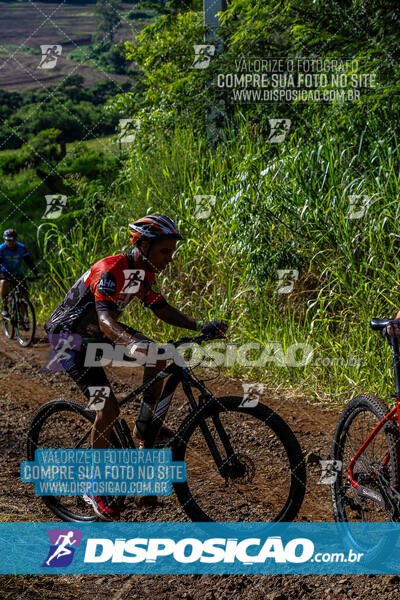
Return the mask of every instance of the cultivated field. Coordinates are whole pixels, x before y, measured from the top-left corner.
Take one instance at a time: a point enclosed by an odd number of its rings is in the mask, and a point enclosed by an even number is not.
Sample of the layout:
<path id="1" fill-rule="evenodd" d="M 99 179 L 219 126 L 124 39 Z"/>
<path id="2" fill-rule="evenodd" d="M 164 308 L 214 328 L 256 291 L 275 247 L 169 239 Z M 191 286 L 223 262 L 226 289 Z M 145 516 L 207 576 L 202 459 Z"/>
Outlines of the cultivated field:
<path id="1" fill-rule="evenodd" d="M 127 77 L 102 72 L 68 59 L 68 53 L 78 48 L 92 43 L 92 35 L 96 32 L 98 20 L 94 13 L 95 4 L 88 4 L 77 6 L 65 2 L 43 3 L 39 2 L 15 3 L 4 3 L 0 1 L 0 88 L 8 90 L 19 90 L 42 87 L 56 83 L 70 74 L 80 74 L 85 77 L 85 85 L 90 86 L 96 81 L 110 79 L 121 82 L 126 81 Z M 151 12 L 144 9 L 137 9 L 137 19 L 131 21 L 125 16 L 137 6 L 133 3 L 123 5 L 122 18 L 122 27 L 115 32 L 115 41 L 132 39 L 150 20 Z M 51 69 L 38 68 L 41 58 L 40 45 L 62 45 L 62 53 L 55 67 Z"/>

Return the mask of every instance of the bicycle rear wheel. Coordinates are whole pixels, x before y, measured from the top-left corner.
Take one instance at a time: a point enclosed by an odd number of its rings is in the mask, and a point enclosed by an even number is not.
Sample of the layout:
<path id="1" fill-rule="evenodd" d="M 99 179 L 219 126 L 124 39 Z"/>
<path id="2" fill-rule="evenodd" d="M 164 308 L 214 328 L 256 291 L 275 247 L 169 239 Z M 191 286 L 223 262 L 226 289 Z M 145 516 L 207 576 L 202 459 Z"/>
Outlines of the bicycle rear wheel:
<path id="1" fill-rule="evenodd" d="M 349 480 L 348 471 L 351 460 L 378 424 L 388 412 L 386 404 L 374 395 L 358 395 L 345 407 L 340 416 L 334 436 L 331 454 L 331 458 L 336 466 L 336 472 L 331 485 L 331 496 L 335 520 L 339 522 L 358 523 L 369 523 L 391 521 L 392 517 L 389 507 L 372 500 L 372 495 L 384 501 L 382 489 L 397 503 L 400 479 L 399 440 L 395 424 L 389 420 L 366 448 L 355 463 L 353 471 L 355 481 L 366 489 L 370 496 L 360 496 Z M 382 550 L 389 540 L 384 538 L 374 541 L 369 532 L 354 528 L 347 528 L 345 532 L 354 547 L 371 557 Z"/>
<path id="2" fill-rule="evenodd" d="M 71 400 L 59 399 L 47 403 L 41 407 L 34 417 L 28 431 L 27 448 L 27 460 L 33 462 L 35 449 L 90 449 L 90 435 L 96 412 L 86 410 L 82 405 Z M 79 522 L 95 521 L 99 518 L 94 514 L 91 506 L 80 496 L 41 496 L 43 502 L 59 517 L 64 521 Z M 120 444 L 114 432 L 111 437 L 111 448 L 119 448 Z M 118 496 L 118 502 L 122 505 L 123 499 Z"/>
<path id="3" fill-rule="evenodd" d="M 34 309 L 32 304 L 27 298 L 19 298 L 17 314 L 16 330 L 16 334 L 19 344 L 24 347 L 29 346 L 33 340 L 36 328 L 36 321 Z M 23 307 L 24 316 L 21 315 L 21 307 Z"/>
<path id="4" fill-rule="evenodd" d="M 195 416 L 189 415 L 177 433 L 173 449 L 174 460 L 186 460 L 187 482 L 174 484 L 174 488 L 183 509 L 193 521 L 290 521 L 296 517 L 304 498 L 306 483 L 306 472 L 303 454 L 295 436 L 287 424 L 273 411 L 261 403 L 254 406 L 254 401 L 248 402 L 240 397 L 224 397 L 208 401 Z M 222 467 L 218 468 L 201 429 L 204 419 L 223 460 Z"/>

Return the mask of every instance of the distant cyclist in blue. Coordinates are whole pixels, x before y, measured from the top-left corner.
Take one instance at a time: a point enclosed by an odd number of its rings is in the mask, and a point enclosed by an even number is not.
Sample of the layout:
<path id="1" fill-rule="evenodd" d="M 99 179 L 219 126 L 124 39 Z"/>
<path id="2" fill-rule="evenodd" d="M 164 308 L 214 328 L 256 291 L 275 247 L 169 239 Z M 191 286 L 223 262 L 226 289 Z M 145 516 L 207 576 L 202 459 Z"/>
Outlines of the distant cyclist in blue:
<path id="1" fill-rule="evenodd" d="M 23 243 L 17 241 L 17 232 L 13 229 L 8 229 L 4 231 L 4 243 L 0 245 L 0 293 L 2 300 L 2 308 L 1 315 L 5 317 L 9 317 L 8 306 L 8 295 L 11 283 L 17 285 L 21 296 L 28 298 L 29 294 L 24 277 L 22 269 L 23 260 L 36 276 L 43 279 L 43 274 L 39 273 L 27 249 Z"/>

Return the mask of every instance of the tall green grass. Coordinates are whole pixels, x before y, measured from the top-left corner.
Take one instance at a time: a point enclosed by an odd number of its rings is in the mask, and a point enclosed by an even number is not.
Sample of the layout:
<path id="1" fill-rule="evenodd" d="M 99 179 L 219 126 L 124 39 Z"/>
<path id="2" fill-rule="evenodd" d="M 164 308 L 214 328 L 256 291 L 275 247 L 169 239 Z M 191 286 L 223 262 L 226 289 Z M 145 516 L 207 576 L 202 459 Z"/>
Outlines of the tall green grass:
<path id="1" fill-rule="evenodd" d="M 53 282 L 51 290 L 46 290 L 46 310 L 42 310 L 42 317 L 57 305 L 65 289 L 100 257 L 127 249 L 127 223 L 149 211 L 160 211 L 177 220 L 185 239 L 179 245 L 174 262 L 157 282 L 169 302 L 188 314 L 205 319 L 226 319 L 230 321 L 229 344 L 280 342 L 285 353 L 294 343 L 308 344 L 315 350 L 308 365 L 297 367 L 282 366 L 270 361 L 263 368 L 232 366 L 227 371 L 246 380 L 261 381 L 288 391 L 301 391 L 311 398 L 329 398 L 333 403 L 346 401 L 358 391 L 369 391 L 388 396 L 391 386 L 389 346 L 367 326 L 371 317 L 394 316 L 400 306 L 398 275 L 400 242 L 399 203 L 399 144 L 389 117 L 372 112 L 367 119 L 339 120 L 328 120 L 315 113 L 308 124 L 295 124 L 294 133 L 282 144 L 267 144 L 241 119 L 225 130 L 225 140 L 212 151 L 207 140 L 179 128 L 172 131 L 155 128 L 150 137 L 138 134 L 134 148 L 126 156 L 123 169 L 107 200 L 110 218 L 77 224 L 66 235 L 54 225 L 38 234 Z M 180 334 L 157 320 L 152 313 L 133 303 L 126 320 L 161 342 Z M 277 293 L 277 269 L 295 269 L 300 272 L 291 294 Z M 350 195 L 369 196 L 370 202 L 363 218 L 349 219 Z M 208 219 L 197 219 L 195 195 L 213 195 L 217 198 Z"/>

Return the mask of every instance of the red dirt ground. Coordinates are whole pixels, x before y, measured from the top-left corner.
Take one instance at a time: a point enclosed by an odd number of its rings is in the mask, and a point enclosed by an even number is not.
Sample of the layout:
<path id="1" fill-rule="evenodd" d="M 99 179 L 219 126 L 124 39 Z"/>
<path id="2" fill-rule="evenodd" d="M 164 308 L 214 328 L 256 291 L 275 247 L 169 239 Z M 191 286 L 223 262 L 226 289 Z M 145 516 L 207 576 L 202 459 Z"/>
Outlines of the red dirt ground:
<path id="1" fill-rule="evenodd" d="M 10 576 L 0 576 L 0 599 L 28 599 L 45 598 L 51 600 L 90 597 L 94 600 L 125 600 L 139 598 L 202 600 L 231 600 L 244 597 L 253 600 L 287 600 L 297 598 L 308 598 L 312 600 L 397 598 L 400 579 L 398 575 L 378 576 L 259 576 L 231 575 L 99 576 Z M 19 478 L 19 463 L 25 459 L 26 429 L 34 413 L 43 403 L 61 396 L 82 400 L 80 394 L 66 374 L 40 372 L 48 356 L 48 343 L 42 339 L 29 348 L 21 348 L 16 341 L 7 341 L 2 334 L 0 340 L 0 380 L 2 387 L 0 402 L 3 424 L 0 434 L 0 519 L 7 521 L 55 521 L 56 517 L 33 495 L 31 485 L 22 483 Z M 339 411 L 309 402 L 307 398 L 266 389 L 261 400 L 281 415 L 294 431 L 307 458 L 308 482 L 306 496 L 297 521 L 331 521 L 332 515 L 328 487 L 317 483 L 320 475 L 318 460 L 328 458 L 331 441 Z M 187 520 L 174 496 L 164 498 L 157 507 L 137 510 L 135 516 L 136 521 L 165 520 Z M 108 369 L 109 376 L 116 393 L 122 395 L 141 381 L 136 369 Z M 207 384 L 216 395 L 241 394 L 240 381 L 225 378 Z M 183 391 L 178 389 L 170 410 L 169 423 L 182 418 Z M 43 330 L 38 330 L 38 337 L 43 336 Z"/>

